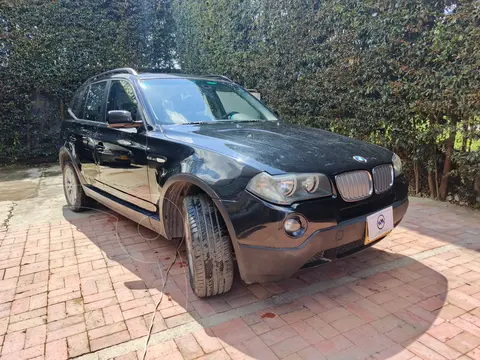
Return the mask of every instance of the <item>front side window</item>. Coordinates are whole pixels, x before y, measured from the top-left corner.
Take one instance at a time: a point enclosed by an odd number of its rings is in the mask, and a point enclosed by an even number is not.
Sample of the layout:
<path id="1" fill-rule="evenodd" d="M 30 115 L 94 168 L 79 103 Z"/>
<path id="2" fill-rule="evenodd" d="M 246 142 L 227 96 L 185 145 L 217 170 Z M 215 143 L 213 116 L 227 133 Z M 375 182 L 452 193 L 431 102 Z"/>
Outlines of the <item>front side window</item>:
<path id="1" fill-rule="evenodd" d="M 201 79 L 148 79 L 140 81 L 140 85 L 149 106 L 157 122 L 161 124 L 183 124 L 203 122 L 269 120 L 273 121 L 278 120 L 275 115 L 253 96 L 236 84 L 220 81 L 213 81 Z"/>
<path id="2" fill-rule="evenodd" d="M 101 82 L 90 85 L 87 94 L 84 110 L 84 119 L 94 121 L 103 121 L 102 113 L 101 112 L 104 99 L 105 91 L 107 82 Z"/>
<path id="3" fill-rule="evenodd" d="M 136 99 L 134 91 L 131 85 L 127 81 L 123 80 L 112 80 L 107 105 L 107 112 L 113 110 L 125 110 L 131 112 L 133 120 L 140 120 L 139 116 L 137 99 Z"/>

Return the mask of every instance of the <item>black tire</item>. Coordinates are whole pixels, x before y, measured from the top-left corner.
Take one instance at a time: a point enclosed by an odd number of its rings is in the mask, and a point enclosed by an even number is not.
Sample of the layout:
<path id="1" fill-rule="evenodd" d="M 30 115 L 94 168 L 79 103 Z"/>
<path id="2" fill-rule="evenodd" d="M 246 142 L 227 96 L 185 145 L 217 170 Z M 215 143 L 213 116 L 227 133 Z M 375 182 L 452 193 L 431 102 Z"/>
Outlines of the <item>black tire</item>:
<path id="1" fill-rule="evenodd" d="M 66 162 L 64 165 L 62 172 L 63 172 L 63 184 L 65 197 L 69 208 L 75 212 L 81 212 L 89 209 L 89 207 L 91 204 L 90 198 L 87 197 L 82 187 L 75 170 L 73 166 L 70 162 Z"/>
<path id="2" fill-rule="evenodd" d="M 186 197 L 183 202 L 184 216 L 185 240 L 189 265 L 190 283 L 193 290 L 198 297 L 207 297 L 225 293 L 231 289 L 234 276 L 234 267 L 231 241 L 225 224 L 221 216 L 210 198 L 207 195 L 202 194 Z"/>

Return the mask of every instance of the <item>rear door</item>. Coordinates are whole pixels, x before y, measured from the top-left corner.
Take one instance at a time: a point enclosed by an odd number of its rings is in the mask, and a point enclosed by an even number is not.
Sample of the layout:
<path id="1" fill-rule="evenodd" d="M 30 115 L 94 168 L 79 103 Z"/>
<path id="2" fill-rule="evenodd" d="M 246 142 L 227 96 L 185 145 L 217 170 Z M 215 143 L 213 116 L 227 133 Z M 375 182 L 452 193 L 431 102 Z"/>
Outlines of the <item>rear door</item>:
<path id="1" fill-rule="evenodd" d="M 147 144 L 147 135 L 145 127 L 137 128 L 110 128 L 106 122 L 98 128 L 97 154 L 100 173 L 100 180 L 104 186 L 104 190 L 117 197 L 149 211 L 156 211 L 156 207 L 151 201 L 147 170 L 148 165 L 146 152 Z M 111 80 L 106 105 L 106 114 L 108 118 L 108 111 L 115 110 L 123 110 L 130 111 L 133 119 L 138 121 L 143 120 L 134 88 L 127 80 Z"/>
<path id="2" fill-rule="evenodd" d="M 90 85 L 78 91 L 68 111 L 71 118 L 69 128 L 68 140 L 73 146 L 74 157 L 79 161 L 80 169 L 86 183 L 93 185 L 98 181 L 100 174 L 97 162 L 96 153 L 96 147 L 97 143 L 96 138 L 98 127 L 104 119 L 104 110 L 107 85 L 107 81 L 102 81 Z"/>

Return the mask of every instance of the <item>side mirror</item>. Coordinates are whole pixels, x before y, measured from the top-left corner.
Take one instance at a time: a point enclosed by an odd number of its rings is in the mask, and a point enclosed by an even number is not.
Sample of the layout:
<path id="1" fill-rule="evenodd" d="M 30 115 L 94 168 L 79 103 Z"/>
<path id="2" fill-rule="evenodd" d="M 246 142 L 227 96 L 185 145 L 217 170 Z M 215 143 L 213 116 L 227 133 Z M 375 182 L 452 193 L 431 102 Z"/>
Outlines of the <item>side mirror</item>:
<path id="1" fill-rule="evenodd" d="M 124 110 L 112 110 L 108 112 L 107 121 L 110 127 L 116 128 L 121 127 L 131 127 L 137 124 L 133 121 L 132 117 L 131 112 Z"/>
<path id="2" fill-rule="evenodd" d="M 107 117 L 108 127 L 113 128 L 138 127 L 142 126 L 142 121 L 133 121 L 132 117 L 132 113 L 130 111 L 122 110 L 110 110 Z"/>

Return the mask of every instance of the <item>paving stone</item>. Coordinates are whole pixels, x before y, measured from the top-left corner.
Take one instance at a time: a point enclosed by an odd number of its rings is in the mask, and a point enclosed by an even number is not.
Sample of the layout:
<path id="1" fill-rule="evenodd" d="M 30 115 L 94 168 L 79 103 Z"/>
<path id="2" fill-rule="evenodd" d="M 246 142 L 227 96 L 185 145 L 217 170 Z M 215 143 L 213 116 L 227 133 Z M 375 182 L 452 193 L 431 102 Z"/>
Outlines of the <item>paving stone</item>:
<path id="1" fill-rule="evenodd" d="M 480 256 L 476 252 L 480 247 L 474 240 L 480 231 L 479 216 L 473 213 L 458 214 L 453 210 L 414 200 L 400 227 L 381 242 L 363 252 L 328 265 L 295 274 L 291 279 L 275 283 L 244 285 L 238 278 L 229 294 L 202 300 L 192 293 L 180 261 L 175 265 L 165 291 L 167 295 L 159 306 L 153 330 L 154 335 L 167 330 L 174 339 L 150 345 L 147 358 L 186 359 L 273 359 L 302 360 L 344 359 L 399 360 L 480 358 Z M 98 351 L 107 353 L 119 345 L 127 347 L 147 335 L 154 306 L 160 298 L 162 282 L 158 278 L 157 265 L 134 262 L 118 244 L 119 239 L 140 258 L 150 261 L 160 259 L 162 266 L 168 266 L 172 259 L 165 260 L 175 249 L 173 244 L 162 239 L 150 242 L 138 234 L 136 224 L 124 219 L 119 220 L 116 235 L 111 218 L 93 211 L 87 218 L 75 223 L 65 219 L 54 224 L 44 223 L 26 230 L 0 232 L 0 349 L 2 360 L 43 358 L 64 359 Z M 331 284 L 333 278 L 339 285 L 311 294 L 305 294 L 293 301 L 245 314 L 244 309 L 272 296 L 286 293 L 290 295 L 309 285 L 320 286 Z M 112 357 L 119 360 L 138 360 L 142 352 L 131 348 L 126 354 Z M 385 264 L 387 270 L 352 278 L 357 271 L 369 271 L 373 266 Z M 219 321 L 210 329 L 198 330 L 198 321 Z M 419 261 L 409 258 L 430 250 L 429 256 Z M 221 318 L 228 311 L 240 312 L 236 318 Z M 390 261 L 406 262 L 401 266 L 389 268 Z M 444 251 L 442 246 L 458 243 L 453 250 Z M 458 241 L 470 240 L 469 249 Z"/>

